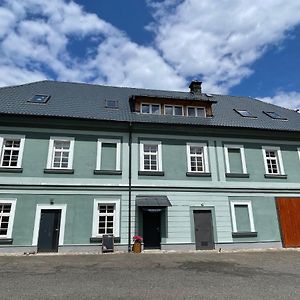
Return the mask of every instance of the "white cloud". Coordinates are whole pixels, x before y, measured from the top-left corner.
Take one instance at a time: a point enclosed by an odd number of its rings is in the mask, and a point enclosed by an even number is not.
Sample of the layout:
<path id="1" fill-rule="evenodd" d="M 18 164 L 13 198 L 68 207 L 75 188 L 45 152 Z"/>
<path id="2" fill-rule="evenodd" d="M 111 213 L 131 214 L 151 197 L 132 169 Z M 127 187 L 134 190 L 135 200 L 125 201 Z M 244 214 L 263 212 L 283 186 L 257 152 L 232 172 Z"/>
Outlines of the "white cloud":
<path id="1" fill-rule="evenodd" d="M 292 91 L 294 92 L 287 92 L 279 91 L 277 94 L 272 97 L 257 97 L 257 99 L 259 99 L 265 102 L 267 102 L 280 106 L 292 109 L 300 109 L 300 93 L 298 92 Z"/>
<path id="2" fill-rule="evenodd" d="M 32 81 L 33 78 L 44 78 L 50 73 L 54 78 L 59 80 L 92 82 L 143 87 L 178 89 L 186 87 L 185 79 L 179 75 L 171 66 L 166 63 L 154 48 L 141 46 L 134 43 L 122 32 L 110 24 L 99 18 L 96 14 L 86 13 L 81 6 L 71 1 L 67 2 L 60 0 L 43 1 L 39 0 L 5 1 L 5 7 L 0 10 L 0 16 L 3 16 L 3 35 L 0 39 L 0 65 L 10 69 L 9 76 L 4 72 L 0 72 L 0 81 L 1 85 L 17 84 Z M 98 41 L 94 51 L 86 46 L 86 57 L 75 57 L 68 47 L 72 40 L 91 39 Z M 13 71 L 18 72 L 15 77 L 11 75 Z"/>
<path id="3" fill-rule="evenodd" d="M 162 52 L 164 59 L 174 66 L 178 73 L 185 77 L 201 76 L 210 92 L 228 92 L 229 88 L 236 85 L 244 78 L 252 74 L 251 64 L 264 54 L 268 46 L 277 44 L 285 38 L 288 31 L 300 22 L 300 0 L 286 0 L 257 0 L 249 1 L 245 0 L 235 1 L 221 0 L 217 1 L 207 0 L 188 0 L 182 1 L 174 0 L 156 1 L 147 0 L 154 9 L 155 23 L 150 26 L 156 33 L 156 45 Z"/>
<path id="4" fill-rule="evenodd" d="M 0 85 L 19 84 L 49 77 L 53 79 L 69 81 L 78 81 L 151 88 L 187 90 L 187 80 L 193 77 L 202 78 L 204 82 L 204 92 L 227 93 L 230 87 L 237 85 L 241 80 L 252 73 L 251 64 L 263 55 L 269 45 L 275 45 L 283 40 L 291 29 L 300 22 L 300 2 L 296 0 L 285 1 L 281 0 L 250 1 L 206 0 L 146 0 L 153 10 L 155 22 L 147 27 L 155 32 L 156 39 L 152 45 L 146 46 L 136 44 L 124 33 L 95 14 L 85 12 L 83 8 L 73 1 L 55 0 L 48 1 L 36 0 L 4 0 L 0 13 Z M 80 57 L 73 53 L 70 46 L 74 41 L 89 40 L 94 43 L 87 43 L 86 55 Z"/>

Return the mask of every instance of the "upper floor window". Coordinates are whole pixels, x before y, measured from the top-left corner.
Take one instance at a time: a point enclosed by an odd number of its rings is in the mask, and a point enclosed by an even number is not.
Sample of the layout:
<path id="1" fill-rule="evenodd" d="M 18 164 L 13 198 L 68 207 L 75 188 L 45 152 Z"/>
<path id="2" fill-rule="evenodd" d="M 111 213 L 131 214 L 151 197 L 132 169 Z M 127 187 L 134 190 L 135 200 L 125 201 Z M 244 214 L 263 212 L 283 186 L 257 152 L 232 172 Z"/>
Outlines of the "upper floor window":
<path id="1" fill-rule="evenodd" d="M 120 208 L 120 199 L 111 199 L 103 200 L 95 199 L 94 202 L 93 228 L 92 237 L 101 237 L 106 234 L 110 235 L 114 235 L 115 237 L 119 237 L 119 230 Z"/>
<path id="2" fill-rule="evenodd" d="M 141 141 L 140 144 L 140 167 L 141 171 L 162 171 L 162 165 L 161 146 L 161 142 L 157 141 Z"/>
<path id="3" fill-rule="evenodd" d="M 50 169 L 72 169 L 73 165 L 74 140 L 74 138 L 66 137 L 51 137 L 49 143 L 48 159 L 47 164 L 47 168 Z"/>
<path id="4" fill-rule="evenodd" d="M 224 145 L 225 159 L 226 169 L 226 173 L 245 174 L 247 173 L 246 162 L 245 158 L 244 147 L 241 145 L 230 145 L 226 144 L 228 145 Z"/>
<path id="5" fill-rule="evenodd" d="M 188 168 L 188 172 L 201 173 L 208 173 L 209 171 L 208 160 L 207 149 L 207 145 L 202 143 L 187 143 L 187 154 Z"/>
<path id="6" fill-rule="evenodd" d="M 164 108 L 164 113 L 165 115 L 169 115 L 182 116 L 183 114 L 183 106 L 169 105 L 165 105 Z"/>
<path id="7" fill-rule="evenodd" d="M 5 136 L 0 137 L 0 152 L 1 158 L 0 163 L 0 167 L 7 168 L 21 168 L 23 152 L 24 147 L 25 137 L 23 136 Z"/>
<path id="8" fill-rule="evenodd" d="M 0 239 L 3 238 L 11 238 L 12 236 L 12 231 L 14 219 L 16 200 L 0 200 Z"/>
<path id="9" fill-rule="evenodd" d="M 204 107 L 187 107 L 187 116 L 194 117 L 206 117 L 206 111 Z"/>
<path id="10" fill-rule="evenodd" d="M 282 158 L 280 148 L 278 147 L 273 147 L 263 146 L 262 148 L 264 159 L 265 170 L 266 174 L 275 175 L 284 175 L 284 170 Z"/>
<path id="11" fill-rule="evenodd" d="M 119 171 L 121 168 L 120 164 L 121 156 L 121 141 L 117 139 L 98 139 L 97 148 L 97 155 L 96 170 L 114 170 Z"/>
<path id="12" fill-rule="evenodd" d="M 255 230 L 253 214 L 251 201 L 231 201 L 230 203 L 231 207 L 231 211 L 233 230 L 234 233 L 238 233 L 255 232 Z"/>
<path id="13" fill-rule="evenodd" d="M 142 103 L 141 106 L 141 113 L 146 114 L 161 114 L 161 108 L 160 104 L 154 104 Z"/>

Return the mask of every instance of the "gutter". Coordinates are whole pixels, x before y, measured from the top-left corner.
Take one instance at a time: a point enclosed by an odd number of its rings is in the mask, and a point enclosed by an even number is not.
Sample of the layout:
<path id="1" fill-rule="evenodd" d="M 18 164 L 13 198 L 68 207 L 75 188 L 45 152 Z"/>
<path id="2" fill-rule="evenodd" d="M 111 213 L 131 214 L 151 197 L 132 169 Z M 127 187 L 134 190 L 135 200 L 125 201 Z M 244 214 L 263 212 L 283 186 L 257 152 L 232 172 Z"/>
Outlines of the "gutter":
<path id="1" fill-rule="evenodd" d="M 129 163 L 128 182 L 129 199 L 128 204 L 128 252 L 131 252 L 131 212 L 132 188 L 132 124 L 130 121 L 129 126 L 129 131 L 128 129 L 129 135 L 129 157 L 128 159 Z"/>

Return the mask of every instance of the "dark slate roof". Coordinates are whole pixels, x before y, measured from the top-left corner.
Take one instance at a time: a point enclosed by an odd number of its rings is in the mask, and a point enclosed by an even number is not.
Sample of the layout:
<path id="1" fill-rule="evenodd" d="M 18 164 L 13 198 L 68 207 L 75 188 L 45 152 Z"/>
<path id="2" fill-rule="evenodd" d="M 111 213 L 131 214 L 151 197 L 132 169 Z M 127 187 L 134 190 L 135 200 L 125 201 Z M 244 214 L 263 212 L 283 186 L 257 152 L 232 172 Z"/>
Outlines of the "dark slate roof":
<path id="1" fill-rule="evenodd" d="M 11 114 L 35 116 L 45 116 L 101 120 L 122 121 L 129 122 L 171 124 L 196 125 L 209 126 L 251 128 L 290 131 L 300 131 L 300 114 L 292 110 L 287 109 L 247 97 L 216 95 L 209 97 L 205 94 L 195 96 L 188 92 L 166 91 L 97 85 L 78 83 L 74 83 L 51 81 L 41 81 L 22 85 L 0 88 L 0 114 Z M 155 115 L 148 115 L 131 112 L 130 108 L 129 99 L 133 96 L 143 96 L 203 100 L 212 102 L 213 112 L 213 117 L 209 118 L 177 116 Z M 46 94 L 52 96 L 46 104 L 37 104 L 26 101 L 36 94 Z M 119 109 L 110 109 L 105 107 L 105 99 L 112 100 L 118 100 L 119 105 Z M 257 117 L 256 119 L 246 118 L 239 115 L 234 109 L 247 110 Z M 279 120 L 273 119 L 262 112 L 265 111 L 274 111 L 288 120 Z"/>

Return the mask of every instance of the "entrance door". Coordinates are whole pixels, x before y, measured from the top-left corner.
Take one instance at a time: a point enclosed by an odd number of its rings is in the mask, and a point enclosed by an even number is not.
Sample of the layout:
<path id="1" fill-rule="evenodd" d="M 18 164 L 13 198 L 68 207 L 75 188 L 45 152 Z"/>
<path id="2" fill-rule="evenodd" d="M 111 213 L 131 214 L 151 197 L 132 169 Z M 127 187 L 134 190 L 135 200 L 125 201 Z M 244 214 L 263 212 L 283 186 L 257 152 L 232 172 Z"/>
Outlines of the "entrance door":
<path id="1" fill-rule="evenodd" d="M 57 252 L 58 250 L 59 235 L 60 227 L 61 214 L 61 210 L 51 209 L 42 209 L 41 212 L 40 224 L 39 229 L 38 247 L 38 252 Z"/>
<path id="2" fill-rule="evenodd" d="M 205 250 L 214 249 L 213 229 L 212 220 L 212 215 L 211 210 L 196 210 L 198 211 L 193 211 L 194 216 L 195 236 L 196 246 L 196 250 Z"/>
<path id="3" fill-rule="evenodd" d="M 145 211 L 143 211 L 143 234 L 144 248 L 147 249 L 160 249 L 161 245 L 161 214 L 160 210 L 158 213 L 154 208 L 152 212 L 150 208 L 149 210 Z"/>
<path id="4" fill-rule="evenodd" d="M 300 198 L 277 198 L 276 200 L 277 204 L 277 208 L 281 231 L 283 246 L 286 247 L 300 247 L 300 217 L 299 219 L 300 213 Z"/>

